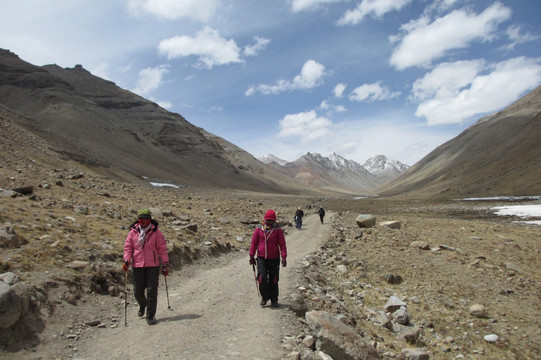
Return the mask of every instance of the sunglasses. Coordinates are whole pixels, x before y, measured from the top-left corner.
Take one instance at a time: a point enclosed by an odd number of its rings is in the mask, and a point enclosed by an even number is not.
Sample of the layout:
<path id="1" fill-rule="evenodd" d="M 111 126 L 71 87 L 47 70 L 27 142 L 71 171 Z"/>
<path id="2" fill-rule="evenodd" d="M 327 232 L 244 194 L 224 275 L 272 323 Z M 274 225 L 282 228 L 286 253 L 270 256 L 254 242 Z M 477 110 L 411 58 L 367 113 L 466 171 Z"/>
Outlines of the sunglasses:
<path id="1" fill-rule="evenodd" d="M 138 217 L 138 222 L 145 222 L 150 221 L 150 217 L 140 217 L 139 219 Z"/>

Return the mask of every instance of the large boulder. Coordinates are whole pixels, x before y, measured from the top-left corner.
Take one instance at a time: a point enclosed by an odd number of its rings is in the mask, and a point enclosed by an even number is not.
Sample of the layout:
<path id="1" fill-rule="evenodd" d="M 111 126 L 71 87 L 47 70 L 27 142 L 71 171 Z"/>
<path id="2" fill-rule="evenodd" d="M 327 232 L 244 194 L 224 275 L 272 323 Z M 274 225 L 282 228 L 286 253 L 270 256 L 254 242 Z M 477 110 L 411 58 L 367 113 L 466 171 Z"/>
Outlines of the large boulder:
<path id="1" fill-rule="evenodd" d="M 366 214 L 360 214 L 362 215 L 358 215 L 355 221 L 360 228 L 370 228 L 376 225 L 376 218 L 374 215 Z"/>
<path id="2" fill-rule="evenodd" d="M 376 350 L 369 341 L 361 336 L 351 327 L 340 321 L 327 312 L 321 311 L 311 311 L 306 313 L 305 319 L 313 332 L 317 340 L 317 350 L 325 353 L 329 355 L 334 359 L 353 360 L 361 360 L 378 359 L 380 358 Z"/>
<path id="3" fill-rule="evenodd" d="M 16 293 L 9 284 L 0 281 L 0 328 L 9 328 L 17 322 L 21 316 L 23 309 L 23 304 L 20 297 Z"/>

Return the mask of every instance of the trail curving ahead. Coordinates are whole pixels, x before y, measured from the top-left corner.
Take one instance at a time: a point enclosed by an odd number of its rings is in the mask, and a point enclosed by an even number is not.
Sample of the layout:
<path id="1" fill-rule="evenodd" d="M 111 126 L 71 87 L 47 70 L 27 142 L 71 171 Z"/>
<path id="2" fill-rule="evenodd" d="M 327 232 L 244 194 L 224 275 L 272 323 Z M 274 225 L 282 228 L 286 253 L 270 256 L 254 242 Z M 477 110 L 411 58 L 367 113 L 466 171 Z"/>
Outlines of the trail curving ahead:
<path id="1" fill-rule="evenodd" d="M 137 306 L 129 306 L 128 311 L 128 327 L 122 323 L 118 328 L 104 329 L 95 336 L 79 344 L 76 359 L 177 359 L 181 360 L 244 359 L 279 359 L 286 354 L 281 342 L 294 315 L 287 307 L 291 287 L 295 284 L 298 262 L 306 255 L 316 250 L 329 237 L 331 230 L 332 212 L 325 217 L 325 224 L 321 224 L 317 215 L 309 215 L 305 217 L 302 231 L 292 228 L 286 236 L 288 252 L 288 266 L 280 270 L 280 308 L 260 307 L 252 267 L 248 264 L 248 252 L 237 253 L 217 261 L 213 267 L 202 269 L 195 266 L 188 270 L 174 272 L 167 278 L 171 310 L 168 310 L 165 285 L 161 276 L 157 314 L 158 324 L 151 326 L 147 325 L 145 319 L 137 317 Z"/>

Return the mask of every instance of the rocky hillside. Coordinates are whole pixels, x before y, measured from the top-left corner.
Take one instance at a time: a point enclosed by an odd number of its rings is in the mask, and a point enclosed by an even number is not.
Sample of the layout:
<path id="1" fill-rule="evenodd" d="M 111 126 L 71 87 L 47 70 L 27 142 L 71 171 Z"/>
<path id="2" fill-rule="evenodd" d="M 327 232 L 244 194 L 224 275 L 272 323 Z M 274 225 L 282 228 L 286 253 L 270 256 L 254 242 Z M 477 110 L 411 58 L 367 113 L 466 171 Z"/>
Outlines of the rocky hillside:
<path id="1" fill-rule="evenodd" d="M 457 198 L 475 196 L 505 196 L 536 195 L 541 193 L 541 140 L 541 88 L 540 86 L 502 111 L 483 118 L 456 137 L 437 148 L 390 183 L 374 191 L 384 196 L 406 194 L 411 197 L 424 197 Z"/>
<path id="2" fill-rule="evenodd" d="M 298 191 L 303 187 L 269 168 L 262 172 L 262 166 L 252 157 L 239 148 L 234 149 L 237 156 L 242 153 L 242 158 L 252 158 L 249 165 L 237 166 L 225 147 L 225 140 L 212 136 L 191 124 L 180 115 L 166 111 L 154 103 L 118 87 L 113 83 L 94 76 L 79 65 L 66 69 L 53 65 L 40 67 L 27 63 L 9 51 L 0 49 L 0 103 L 18 114 L 13 120 L 47 143 L 47 147 L 66 160 L 74 160 L 101 174 L 131 181 L 145 180 L 180 185 L 190 185 L 277 192 Z"/>

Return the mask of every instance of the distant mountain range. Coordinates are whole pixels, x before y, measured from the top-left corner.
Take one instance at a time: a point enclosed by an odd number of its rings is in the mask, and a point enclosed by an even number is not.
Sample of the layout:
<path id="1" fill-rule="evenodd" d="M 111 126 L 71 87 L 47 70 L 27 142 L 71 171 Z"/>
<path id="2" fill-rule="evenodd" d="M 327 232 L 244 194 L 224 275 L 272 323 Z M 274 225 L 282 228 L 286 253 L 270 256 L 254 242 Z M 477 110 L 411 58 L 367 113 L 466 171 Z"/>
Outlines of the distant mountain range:
<path id="1" fill-rule="evenodd" d="M 334 191 L 342 191 L 346 190 L 355 193 L 365 193 L 395 178 L 401 173 L 406 170 L 408 166 L 398 161 L 389 159 L 383 155 L 378 155 L 367 160 L 363 166 L 353 160 L 349 160 L 335 153 L 331 154 L 328 158 L 316 153 L 308 153 L 293 162 L 288 162 L 271 154 L 258 158 L 259 160 L 280 172 L 302 183 L 318 188 Z"/>
<path id="2" fill-rule="evenodd" d="M 167 111 L 153 102 L 118 87 L 112 82 L 96 77 L 79 65 L 72 68 L 62 68 L 56 65 L 36 66 L 26 62 L 7 50 L 0 49 L 0 122 L 8 128 L 19 128 L 35 141 L 42 150 L 38 151 L 23 140 L 15 147 L 17 166 L 33 166 L 36 161 L 68 167 L 74 162 L 105 176 L 131 182 L 152 182 L 208 188 L 234 189 L 274 193 L 303 194 L 373 194 L 414 198 L 450 198 L 492 196 L 537 195 L 541 193 L 541 86 L 501 111 L 483 118 L 453 139 L 440 146 L 411 167 L 378 155 L 361 165 L 336 154 L 326 157 L 311 152 L 292 162 L 285 162 L 270 155 L 260 161 L 239 147 L 190 123 L 181 115 Z"/>

